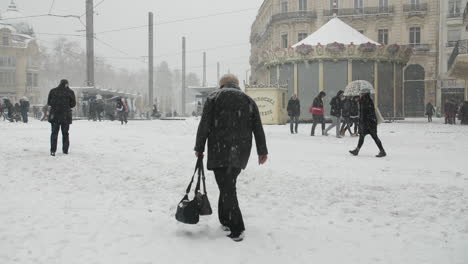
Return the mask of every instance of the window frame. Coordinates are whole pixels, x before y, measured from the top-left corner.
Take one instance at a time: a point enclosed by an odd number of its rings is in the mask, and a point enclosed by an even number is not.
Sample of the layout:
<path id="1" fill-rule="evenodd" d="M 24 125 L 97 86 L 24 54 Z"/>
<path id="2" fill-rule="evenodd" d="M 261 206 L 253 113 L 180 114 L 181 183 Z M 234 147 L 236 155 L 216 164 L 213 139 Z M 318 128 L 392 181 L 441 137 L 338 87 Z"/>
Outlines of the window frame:
<path id="1" fill-rule="evenodd" d="M 280 38 L 281 40 L 281 48 L 285 49 L 289 47 L 289 38 L 288 33 L 282 33 Z"/>
<path id="2" fill-rule="evenodd" d="M 414 47 L 415 46 L 421 45 L 422 41 L 422 28 L 419 26 L 413 26 L 409 28 L 409 44 Z"/>
<path id="3" fill-rule="evenodd" d="M 389 30 L 385 28 L 381 28 L 383 29 L 378 29 L 378 42 L 382 44 L 387 45 L 389 44 Z"/>

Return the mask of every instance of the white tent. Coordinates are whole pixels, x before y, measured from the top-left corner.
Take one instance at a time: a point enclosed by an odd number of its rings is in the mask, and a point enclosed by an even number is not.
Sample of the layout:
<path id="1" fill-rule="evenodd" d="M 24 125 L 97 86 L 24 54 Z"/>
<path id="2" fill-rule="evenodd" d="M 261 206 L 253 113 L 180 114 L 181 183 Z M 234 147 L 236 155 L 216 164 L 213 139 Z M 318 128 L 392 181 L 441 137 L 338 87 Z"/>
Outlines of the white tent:
<path id="1" fill-rule="evenodd" d="M 352 43 L 356 45 L 364 44 L 369 42 L 377 45 L 381 45 L 380 44 L 370 39 L 338 18 L 335 17 L 328 22 L 315 32 L 310 35 L 309 36 L 293 46 L 294 48 L 303 44 L 307 45 L 316 46 L 320 43 L 322 45 L 327 45 L 336 42 L 348 45 Z"/>

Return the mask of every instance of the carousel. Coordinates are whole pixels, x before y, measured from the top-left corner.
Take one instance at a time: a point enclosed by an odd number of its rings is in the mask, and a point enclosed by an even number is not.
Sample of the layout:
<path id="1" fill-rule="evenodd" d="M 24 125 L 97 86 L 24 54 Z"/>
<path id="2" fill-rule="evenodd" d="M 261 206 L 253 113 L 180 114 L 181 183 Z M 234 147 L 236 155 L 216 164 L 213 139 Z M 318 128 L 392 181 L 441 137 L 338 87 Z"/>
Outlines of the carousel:
<path id="1" fill-rule="evenodd" d="M 408 46 L 402 46 L 397 44 L 383 45 L 373 41 L 339 19 L 335 17 L 315 32 L 300 42 L 287 49 L 279 49 L 268 51 L 264 51 L 259 54 L 257 62 L 252 62 L 261 70 L 256 70 L 257 83 L 264 83 L 266 87 L 285 87 L 288 97 L 297 94 L 301 102 L 301 119 L 311 119 L 308 110 L 314 99 L 320 91 L 325 91 L 327 95 L 325 99 L 326 114 L 329 113 L 329 101 L 341 90 L 345 90 L 349 83 L 358 80 L 365 81 L 371 85 L 375 91 L 374 98 L 376 104 L 385 118 L 396 119 L 403 119 L 403 70 L 412 55 L 412 48 Z"/>

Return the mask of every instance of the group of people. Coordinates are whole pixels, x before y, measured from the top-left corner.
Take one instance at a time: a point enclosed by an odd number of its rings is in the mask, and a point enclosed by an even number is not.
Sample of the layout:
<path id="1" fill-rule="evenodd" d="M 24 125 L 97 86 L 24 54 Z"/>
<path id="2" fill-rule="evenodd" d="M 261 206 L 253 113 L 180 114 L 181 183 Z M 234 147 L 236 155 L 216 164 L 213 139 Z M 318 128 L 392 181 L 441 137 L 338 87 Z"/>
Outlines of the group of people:
<path id="1" fill-rule="evenodd" d="M 458 104 L 453 100 L 446 100 L 444 107 L 445 113 L 445 124 L 447 124 L 456 125 L 457 121 L 457 115 L 460 122 L 464 125 L 468 124 L 468 101 L 463 102 L 459 104 Z M 428 104 L 426 107 L 426 115 L 428 115 L 431 111 L 431 106 Z M 431 117 L 430 120 L 432 119 Z"/>
<path id="2" fill-rule="evenodd" d="M 22 97 L 17 103 L 13 104 L 10 99 L 6 98 L 3 98 L 3 102 L 0 102 L 0 114 L 3 118 L 4 121 L 15 122 L 21 122 L 28 123 L 28 118 L 29 120 L 28 114 L 30 110 L 30 105 L 29 101 L 26 97 Z"/>
<path id="3" fill-rule="evenodd" d="M 116 97 L 115 100 L 111 99 L 109 100 L 97 99 L 95 96 L 86 101 L 82 103 L 81 107 L 82 115 L 90 121 L 97 121 L 101 122 L 103 119 L 107 119 L 111 121 L 117 119 L 123 124 L 128 124 L 129 109 L 128 104 L 126 99 L 121 97 Z"/>
<path id="4" fill-rule="evenodd" d="M 335 128 L 337 138 L 343 137 L 347 130 L 351 136 L 359 136 L 359 142 L 357 148 L 349 153 L 354 155 L 358 155 L 360 150 L 363 145 L 365 136 L 370 135 L 374 140 L 380 151 L 377 157 L 385 157 L 386 153 L 380 140 L 377 134 L 378 117 L 378 113 L 375 108 L 374 103 L 370 95 L 371 91 L 362 89 L 360 96 L 344 96 L 344 92 L 340 91 L 331 99 L 330 104 L 331 108 L 330 113 L 332 124 L 326 129 L 325 120 L 324 100 L 326 93 L 322 90 L 313 101 L 313 103 L 309 110 L 312 115 L 313 121 L 311 136 L 315 136 L 315 131 L 318 124 L 321 124 L 322 135 L 328 136 L 330 131 Z M 296 94 L 289 100 L 287 108 L 288 114 L 290 118 L 290 128 L 291 134 L 298 134 L 299 119 L 301 114 L 300 109 L 300 102 Z"/>

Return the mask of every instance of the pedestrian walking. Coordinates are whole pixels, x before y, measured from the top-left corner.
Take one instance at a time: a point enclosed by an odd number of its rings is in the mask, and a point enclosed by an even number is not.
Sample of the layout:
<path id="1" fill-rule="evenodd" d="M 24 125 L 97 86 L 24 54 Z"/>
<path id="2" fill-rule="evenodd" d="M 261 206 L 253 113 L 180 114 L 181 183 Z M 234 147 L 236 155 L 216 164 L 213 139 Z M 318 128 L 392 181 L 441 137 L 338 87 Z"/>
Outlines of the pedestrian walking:
<path id="1" fill-rule="evenodd" d="M 343 122 L 341 126 L 340 133 L 341 136 L 345 136 L 346 131 L 348 131 L 351 136 L 353 135 L 351 128 L 353 125 L 353 123 L 351 119 L 351 111 L 353 100 L 351 97 L 345 97 L 343 101 L 342 102 L 342 107 L 343 105 L 342 112 Z"/>
<path id="2" fill-rule="evenodd" d="M 50 111 L 48 119 L 51 124 L 52 131 L 51 136 L 51 147 L 50 152 L 51 156 L 55 156 L 57 146 L 58 134 L 61 129 L 62 133 L 62 150 L 65 155 L 69 153 L 70 140 L 69 139 L 69 129 L 72 122 L 72 110 L 76 105 L 76 100 L 74 92 L 69 88 L 69 84 L 67 80 L 61 80 L 61 81 L 58 87 L 51 90 L 49 94 L 47 103 L 50 107 Z"/>
<path id="3" fill-rule="evenodd" d="M 30 108 L 30 104 L 28 98 L 24 97 L 20 100 L 20 111 L 22 118 L 22 119 L 24 123 L 28 123 L 28 115 Z"/>
<path id="4" fill-rule="evenodd" d="M 432 118 L 435 113 L 435 109 L 431 102 L 428 102 L 426 106 L 426 107 L 425 111 L 428 118 L 428 122 L 431 123 L 433 121 Z"/>
<path id="5" fill-rule="evenodd" d="M 121 120 L 121 125 L 129 123 L 126 117 L 126 108 L 125 103 L 124 103 L 122 98 L 118 97 L 116 101 L 116 109 L 118 114 L 119 120 L 120 122 Z"/>
<path id="6" fill-rule="evenodd" d="M 351 104 L 350 117 L 354 127 L 354 133 L 351 135 L 354 136 L 358 136 L 359 122 L 359 105 L 360 97 L 358 96 L 354 96 L 351 102 Z"/>
<path id="7" fill-rule="evenodd" d="M 336 137 L 341 139 L 340 130 L 342 114 L 342 100 L 344 92 L 340 90 L 335 97 L 333 97 L 330 103 L 331 107 L 331 112 L 330 112 L 332 120 L 332 124 L 325 130 L 325 135 L 328 136 L 328 132 L 333 128 L 336 128 Z"/>
<path id="8" fill-rule="evenodd" d="M 4 108 L 6 112 L 6 119 L 10 122 L 14 122 L 14 107 L 10 100 L 8 98 L 4 98 Z"/>
<path id="9" fill-rule="evenodd" d="M 288 115 L 290 118 L 290 128 L 291 134 L 298 133 L 299 120 L 300 114 L 300 101 L 297 96 L 298 95 L 293 95 L 293 97 L 289 100 L 287 108 Z"/>
<path id="10" fill-rule="evenodd" d="M 367 135 L 371 135 L 371 136 L 380 150 L 379 154 L 375 157 L 384 157 L 387 155 L 379 138 L 377 134 L 377 127 L 378 123 L 377 118 L 375 107 L 370 95 L 370 91 L 366 90 L 361 91 L 360 105 L 360 112 L 359 133 L 360 135 L 358 145 L 356 149 L 349 152 L 356 157 L 359 153 L 364 143 L 364 140 Z"/>
<path id="11" fill-rule="evenodd" d="M 222 77 L 220 81 L 220 88 L 209 96 L 204 106 L 202 117 L 198 129 L 195 149 L 197 158 L 204 155 L 205 145 L 208 140 L 208 156 L 207 169 L 213 171 L 220 191 L 218 207 L 218 217 L 223 229 L 231 232 L 228 237 L 237 242 L 243 240 L 245 227 L 237 197 L 236 184 L 238 176 L 248 163 L 252 146 L 252 134 L 255 138 L 259 164 L 264 164 L 268 158 L 268 153 L 265 136 L 258 108 L 255 102 L 239 88 L 239 81 L 236 76 L 229 74 Z"/>
<path id="12" fill-rule="evenodd" d="M 465 101 L 462 105 L 459 112 L 459 119 L 461 120 L 461 124 L 464 125 L 468 125 L 468 101 Z"/>
<path id="13" fill-rule="evenodd" d="M 311 132 L 311 136 L 315 136 L 315 130 L 318 123 L 322 124 L 321 125 L 322 131 L 322 135 L 325 135 L 325 129 L 324 110 L 324 106 L 323 99 L 326 95 L 327 94 L 323 91 L 322 90 L 314 100 L 312 105 L 310 109 L 310 113 L 312 114 L 313 118 L 313 123 Z"/>

